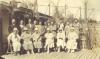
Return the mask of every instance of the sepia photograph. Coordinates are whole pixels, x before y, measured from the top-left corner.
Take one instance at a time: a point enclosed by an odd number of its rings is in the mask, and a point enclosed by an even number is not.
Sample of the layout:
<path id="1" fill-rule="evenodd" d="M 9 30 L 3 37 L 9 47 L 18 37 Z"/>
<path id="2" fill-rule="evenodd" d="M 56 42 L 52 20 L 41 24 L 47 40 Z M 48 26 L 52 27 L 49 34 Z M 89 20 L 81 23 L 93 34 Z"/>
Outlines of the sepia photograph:
<path id="1" fill-rule="evenodd" d="M 100 59 L 100 5 L 100 0 L 0 0 L 0 59 Z"/>

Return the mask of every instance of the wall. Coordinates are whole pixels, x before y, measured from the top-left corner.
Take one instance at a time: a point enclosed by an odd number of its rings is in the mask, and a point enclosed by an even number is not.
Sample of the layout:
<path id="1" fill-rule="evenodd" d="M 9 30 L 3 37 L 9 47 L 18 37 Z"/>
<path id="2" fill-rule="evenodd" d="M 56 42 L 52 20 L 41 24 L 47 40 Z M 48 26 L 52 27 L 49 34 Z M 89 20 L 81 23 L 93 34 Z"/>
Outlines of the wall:
<path id="1" fill-rule="evenodd" d="M 1 28 L 2 26 L 1 31 L 2 29 L 1 33 L 2 31 L 2 36 L 1 40 L 2 44 L 2 50 L 3 48 L 2 52 L 6 52 L 7 46 L 7 39 L 6 39 L 8 35 L 8 31 L 9 21 L 9 15 L 8 11 L 1 8 L 0 9 L 0 15 L 2 19 L 2 24 Z"/>

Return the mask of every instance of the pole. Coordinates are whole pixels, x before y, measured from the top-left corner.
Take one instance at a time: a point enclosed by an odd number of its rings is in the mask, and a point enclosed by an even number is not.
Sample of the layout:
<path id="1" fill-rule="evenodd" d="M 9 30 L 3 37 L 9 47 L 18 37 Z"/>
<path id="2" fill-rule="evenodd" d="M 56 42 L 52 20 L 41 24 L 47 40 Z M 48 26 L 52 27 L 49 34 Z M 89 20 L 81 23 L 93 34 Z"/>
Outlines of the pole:
<path id="1" fill-rule="evenodd" d="M 80 21 L 82 19 L 82 15 L 81 14 L 82 8 L 80 6 L 79 10 L 80 8 Z"/>
<path id="2" fill-rule="evenodd" d="M 65 3 L 65 17 L 66 15 L 66 7 L 67 7 Z"/>
<path id="3" fill-rule="evenodd" d="M 84 7 L 85 5 L 84 12 L 85 10 L 84 17 L 87 23 L 87 0 L 85 0 Z"/>
<path id="4" fill-rule="evenodd" d="M 50 8 L 51 10 L 50 6 L 50 2 L 48 6 L 49 8 L 49 17 L 50 15 Z"/>

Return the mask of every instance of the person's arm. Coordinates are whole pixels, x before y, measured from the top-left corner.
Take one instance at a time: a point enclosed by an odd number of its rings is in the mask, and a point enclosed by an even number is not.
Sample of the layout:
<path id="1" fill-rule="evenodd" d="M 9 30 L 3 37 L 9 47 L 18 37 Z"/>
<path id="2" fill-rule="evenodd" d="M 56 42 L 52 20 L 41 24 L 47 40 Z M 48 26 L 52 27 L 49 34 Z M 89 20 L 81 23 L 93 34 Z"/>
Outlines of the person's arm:
<path id="1" fill-rule="evenodd" d="M 9 34 L 7 38 L 8 42 L 9 45 L 10 43 L 10 42 L 12 38 L 11 39 L 12 35 L 13 34 Z"/>
<path id="2" fill-rule="evenodd" d="M 20 37 L 22 40 L 23 38 L 23 32 Z"/>
<path id="3" fill-rule="evenodd" d="M 30 38 L 33 43 L 34 41 L 34 32 L 31 36 L 30 34 Z"/>
<path id="4" fill-rule="evenodd" d="M 65 32 L 63 35 L 63 39 L 65 42 L 66 35 L 65 37 Z"/>
<path id="5" fill-rule="evenodd" d="M 59 39 L 60 38 L 58 32 L 56 38 Z"/>
<path id="6" fill-rule="evenodd" d="M 9 34 L 7 38 L 8 42 L 7 54 L 8 53 L 10 48 L 12 50 L 11 46 L 13 46 L 11 44 L 12 34 Z"/>
<path id="7" fill-rule="evenodd" d="M 42 40 L 40 38 L 43 36 L 39 35 L 37 39 L 37 41 L 38 41 Z"/>
<path id="8" fill-rule="evenodd" d="M 17 35 L 18 39 L 19 43 L 21 39 L 22 38 L 18 35 Z"/>

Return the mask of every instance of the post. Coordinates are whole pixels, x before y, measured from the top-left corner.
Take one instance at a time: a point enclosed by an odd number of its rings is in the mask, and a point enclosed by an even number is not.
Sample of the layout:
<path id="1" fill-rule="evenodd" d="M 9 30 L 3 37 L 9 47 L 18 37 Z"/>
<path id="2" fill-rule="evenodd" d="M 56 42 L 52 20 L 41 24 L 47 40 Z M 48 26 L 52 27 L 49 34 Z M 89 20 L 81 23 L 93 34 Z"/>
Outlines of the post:
<path id="1" fill-rule="evenodd" d="M 50 2 L 48 6 L 49 8 L 49 17 L 50 15 L 50 8 L 51 10 L 50 6 Z"/>
<path id="2" fill-rule="evenodd" d="M 66 7 L 67 7 L 65 3 L 65 17 L 66 15 Z"/>
<path id="3" fill-rule="evenodd" d="M 82 16 L 81 13 L 82 8 L 80 6 L 79 11 L 80 9 L 80 21 L 82 17 L 81 16 Z"/>
<path id="4" fill-rule="evenodd" d="M 88 25 L 87 12 L 87 0 L 85 0 L 84 5 L 85 9 L 84 7 L 84 21 L 86 21 L 82 23 L 83 29 L 83 34 L 85 34 L 81 36 L 83 37 L 82 40 L 83 38 L 82 42 L 83 44 L 82 43 L 83 47 L 82 45 L 83 49 L 83 50 L 88 48 L 89 46 L 89 39 L 88 41 L 89 37 L 89 32 L 88 28 L 89 30 Z M 88 43 L 88 44 L 87 45 L 87 43 Z"/>
<path id="5" fill-rule="evenodd" d="M 85 0 L 84 7 L 85 5 L 84 12 L 85 12 L 84 15 L 85 20 L 87 21 L 87 0 Z"/>

